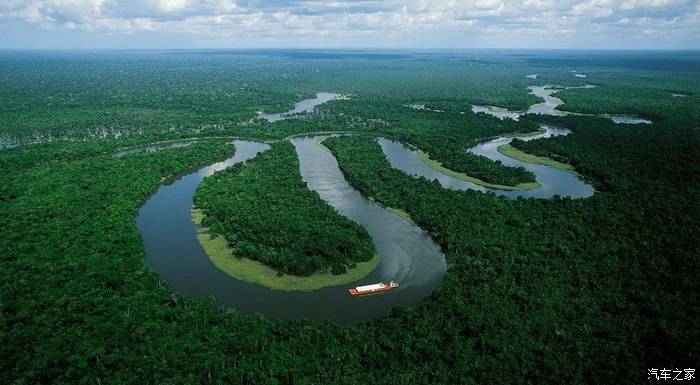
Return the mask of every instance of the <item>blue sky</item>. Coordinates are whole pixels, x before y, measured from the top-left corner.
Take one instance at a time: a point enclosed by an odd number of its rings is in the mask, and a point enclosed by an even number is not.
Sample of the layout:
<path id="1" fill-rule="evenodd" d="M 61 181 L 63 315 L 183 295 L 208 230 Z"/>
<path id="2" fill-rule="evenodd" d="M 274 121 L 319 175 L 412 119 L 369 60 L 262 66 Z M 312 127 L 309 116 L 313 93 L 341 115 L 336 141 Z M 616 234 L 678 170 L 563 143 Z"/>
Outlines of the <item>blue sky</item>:
<path id="1" fill-rule="evenodd" d="M 700 6 L 698 0 L 481 0 L 465 1 L 443 0 L 388 1 L 360 0 L 356 1 L 334 0 L 0 0 L 0 48 L 131 49 L 291 47 L 470 48 L 694 49 L 700 49 Z"/>

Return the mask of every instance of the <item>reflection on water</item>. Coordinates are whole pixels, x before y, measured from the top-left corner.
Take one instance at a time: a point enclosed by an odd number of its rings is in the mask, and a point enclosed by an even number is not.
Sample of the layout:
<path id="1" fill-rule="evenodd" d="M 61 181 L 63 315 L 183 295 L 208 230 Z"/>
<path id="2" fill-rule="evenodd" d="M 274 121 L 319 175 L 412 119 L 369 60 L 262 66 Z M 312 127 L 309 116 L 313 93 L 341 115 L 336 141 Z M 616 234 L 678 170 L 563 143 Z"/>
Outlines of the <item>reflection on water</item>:
<path id="1" fill-rule="evenodd" d="M 519 117 L 527 113 L 536 114 L 545 114 L 559 116 L 567 115 L 564 111 L 555 110 L 557 106 L 563 104 L 562 100 L 551 95 L 562 89 L 549 86 L 532 86 L 527 88 L 531 91 L 530 93 L 544 99 L 544 103 L 539 103 L 532 105 L 526 112 L 516 111 L 510 111 L 506 109 L 492 106 L 472 105 L 472 111 L 476 113 L 483 112 L 494 116 L 500 119 L 510 118 L 508 119 L 518 120 Z"/>
<path id="2" fill-rule="evenodd" d="M 523 114 L 536 114 L 558 116 L 576 115 L 595 116 L 599 116 L 611 119 L 614 123 L 637 124 L 652 124 L 651 120 L 645 119 L 631 115 L 611 114 L 592 115 L 590 114 L 581 114 L 558 110 L 556 108 L 564 103 L 562 99 L 552 96 L 556 92 L 567 89 L 588 89 L 597 87 L 593 85 L 585 85 L 580 87 L 564 87 L 542 86 L 534 86 L 528 87 L 533 95 L 537 96 L 544 99 L 543 103 L 532 104 L 526 112 L 512 111 L 494 106 L 472 105 L 472 112 L 477 113 L 482 112 L 503 119 L 509 118 L 517 121 Z M 583 77 L 586 75 L 576 74 L 576 76 Z"/>
<path id="3" fill-rule="evenodd" d="M 469 189 L 506 196 L 512 199 L 519 197 L 550 198 L 557 194 L 562 197 L 581 198 L 592 196 L 594 192 L 593 187 L 581 180 L 573 174 L 546 166 L 529 164 L 512 159 L 498 152 L 497 148 L 502 145 L 510 143 L 513 138 L 498 138 L 476 146 L 468 151 L 475 154 L 485 156 L 493 160 L 498 160 L 508 166 L 521 166 L 534 173 L 538 181 L 542 186 L 536 189 L 528 190 L 511 191 L 491 189 L 448 176 L 430 167 L 421 160 L 416 152 L 405 147 L 401 143 L 380 138 L 379 142 L 388 160 L 393 167 L 412 175 L 438 181 L 445 188 L 457 190 L 465 190 Z M 518 138 L 526 141 L 541 138 L 563 135 L 567 135 L 570 131 L 564 129 L 542 125 L 546 132 L 538 135 Z"/>
<path id="4" fill-rule="evenodd" d="M 317 105 L 339 98 L 340 94 L 321 92 L 317 93 L 315 98 L 306 99 L 295 103 L 295 107 L 293 109 L 283 113 L 271 114 L 262 114 L 257 117 L 260 119 L 264 119 L 270 122 L 274 122 L 282 120 L 291 115 L 304 112 L 312 112 Z"/>
<path id="5" fill-rule="evenodd" d="M 534 86 L 528 87 L 530 93 L 545 100 L 541 103 L 533 104 L 526 112 L 516 111 L 510 111 L 506 109 L 492 106 L 472 105 L 472 111 L 475 113 L 483 112 L 494 116 L 500 119 L 510 118 L 517 121 L 523 114 L 537 114 L 557 116 L 565 116 L 572 113 L 555 109 L 565 103 L 559 98 L 552 96 L 556 92 L 566 89 L 575 89 L 584 88 L 582 89 L 596 88 L 592 85 L 585 85 L 580 87 L 565 87 L 543 86 Z"/>
<path id="6" fill-rule="evenodd" d="M 472 105 L 472 112 L 477 113 L 482 112 L 496 117 L 500 119 L 504 119 L 509 118 L 517 121 L 522 114 L 521 112 L 515 112 L 505 109 L 497 107 L 489 106 L 476 105 Z"/>
<path id="7" fill-rule="evenodd" d="M 647 119 L 642 118 L 630 115 L 603 115 L 616 123 L 633 124 L 652 124 L 652 121 Z"/>
<path id="8" fill-rule="evenodd" d="M 172 148 L 183 147 L 192 144 L 196 142 L 196 140 L 183 140 L 179 141 L 174 141 L 152 144 L 141 146 L 133 147 L 117 151 L 112 154 L 115 157 L 121 157 L 131 153 L 144 152 L 144 151 L 148 152 L 155 151 L 168 148 Z"/>
<path id="9" fill-rule="evenodd" d="M 539 114 L 559 116 L 563 116 L 567 114 L 566 112 L 556 110 L 557 106 L 564 104 L 564 101 L 551 95 L 561 90 L 563 88 L 556 88 L 544 86 L 533 86 L 527 88 L 532 91 L 529 93 L 544 99 L 544 102 L 532 105 L 526 112 L 532 114 Z"/>

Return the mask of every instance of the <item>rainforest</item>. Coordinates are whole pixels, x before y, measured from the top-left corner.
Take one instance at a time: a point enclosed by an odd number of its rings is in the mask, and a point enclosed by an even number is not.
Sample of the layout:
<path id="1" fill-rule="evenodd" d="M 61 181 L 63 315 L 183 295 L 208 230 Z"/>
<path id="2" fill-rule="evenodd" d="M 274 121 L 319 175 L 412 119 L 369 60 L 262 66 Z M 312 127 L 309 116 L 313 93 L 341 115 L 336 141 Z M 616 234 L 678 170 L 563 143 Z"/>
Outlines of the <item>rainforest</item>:
<path id="1" fill-rule="evenodd" d="M 42 51 L 6 50 L 0 54 L 0 383 L 15 384 L 619 384 L 648 382 L 650 368 L 696 368 L 700 325 L 700 163 L 700 54 L 694 51 L 572 51 L 466 50 L 462 51 L 356 50 Z M 400 285 L 388 292 L 352 298 L 347 289 L 392 280 Z"/>

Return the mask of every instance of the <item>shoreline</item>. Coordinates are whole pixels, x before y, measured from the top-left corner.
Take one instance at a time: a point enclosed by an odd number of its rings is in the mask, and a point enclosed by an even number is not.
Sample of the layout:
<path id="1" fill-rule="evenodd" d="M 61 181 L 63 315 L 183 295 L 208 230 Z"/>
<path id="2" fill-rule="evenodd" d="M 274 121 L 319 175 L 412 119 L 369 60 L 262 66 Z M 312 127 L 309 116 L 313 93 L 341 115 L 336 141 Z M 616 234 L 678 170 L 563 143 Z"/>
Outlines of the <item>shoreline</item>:
<path id="1" fill-rule="evenodd" d="M 526 153 L 508 144 L 504 144 L 496 148 L 498 152 L 512 159 L 526 163 L 551 167 L 558 170 L 570 173 L 576 176 L 580 176 L 570 164 L 562 163 L 550 158 L 537 156 Z"/>
<path id="2" fill-rule="evenodd" d="M 307 292 L 317 290 L 324 287 L 348 284 L 364 278 L 376 268 L 380 260 L 380 255 L 376 252 L 370 261 L 356 263 L 357 267 L 353 269 L 348 269 L 346 273 L 339 275 L 333 275 L 329 272 L 319 272 L 307 277 L 292 276 L 286 274 L 279 276 L 277 271 L 264 265 L 260 262 L 244 258 L 237 258 L 232 255 L 232 251 L 228 247 L 228 243 L 222 235 L 212 238 L 208 228 L 201 227 L 201 222 L 204 215 L 199 209 L 191 208 L 191 219 L 196 227 L 197 239 L 207 255 L 216 268 L 235 279 L 246 282 L 258 284 L 273 290 L 288 291 L 298 291 Z"/>
<path id="3" fill-rule="evenodd" d="M 537 182 L 533 182 L 521 183 L 515 186 L 502 185 L 489 183 L 474 177 L 446 168 L 439 162 L 430 158 L 429 154 L 417 148 L 415 151 L 423 162 L 431 168 L 448 176 L 467 182 L 473 183 L 477 185 L 492 189 L 513 191 L 516 190 L 529 190 L 541 187 L 541 184 Z"/>

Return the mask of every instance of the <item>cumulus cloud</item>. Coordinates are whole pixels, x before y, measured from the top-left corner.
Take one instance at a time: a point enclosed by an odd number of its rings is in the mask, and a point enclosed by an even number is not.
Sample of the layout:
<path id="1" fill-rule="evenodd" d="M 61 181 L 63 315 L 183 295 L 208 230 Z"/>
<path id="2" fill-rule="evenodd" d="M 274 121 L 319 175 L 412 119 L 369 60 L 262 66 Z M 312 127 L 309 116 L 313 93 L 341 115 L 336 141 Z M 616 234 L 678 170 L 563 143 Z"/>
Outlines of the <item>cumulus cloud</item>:
<path id="1" fill-rule="evenodd" d="M 663 8 L 676 5 L 682 5 L 686 1 L 662 0 L 628 0 L 630 1 L 625 1 L 620 4 L 620 8 L 624 10 L 631 10 L 641 8 Z"/>
<path id="2" fill-rule="evenodd" d="M 610 16 L 614 14 L 612 0 L 593 0 L 591 1 L 585 1 L 577 4 L 572 7 L 571 12 L 573 15 L 582 16 L 587 16 L 597 18 L 605 18 Z"/>
<path id="3" fill-rule="evenodd" d="M 698 39 L 700 13 L 697 0 L 413 0 L 406 1 L 392 0 L 332 0 L 328 1 L 316 0 L 3 0 L 0 4 L 0 23 L 18 22 L 44 30 L 63 30 L 119 33 L 150 32 L 179 32 L 196 35 L 239 36 L 334 36 L 347 38 L 373 36 L 377 39 L 390 35 L 396 36 L 410 32 L 418 34 L 425 32 L 436 36 L 443 32 L 453 37 L 457 33 L 465 36 L 509 36 L 572 35 L 590 31 L 593 24 L 598 31 L 626 29 L 629 34 L 648 34 L 655 24 L 662 26 L 668 36 L 685 36 L 689 39 Z"/>

